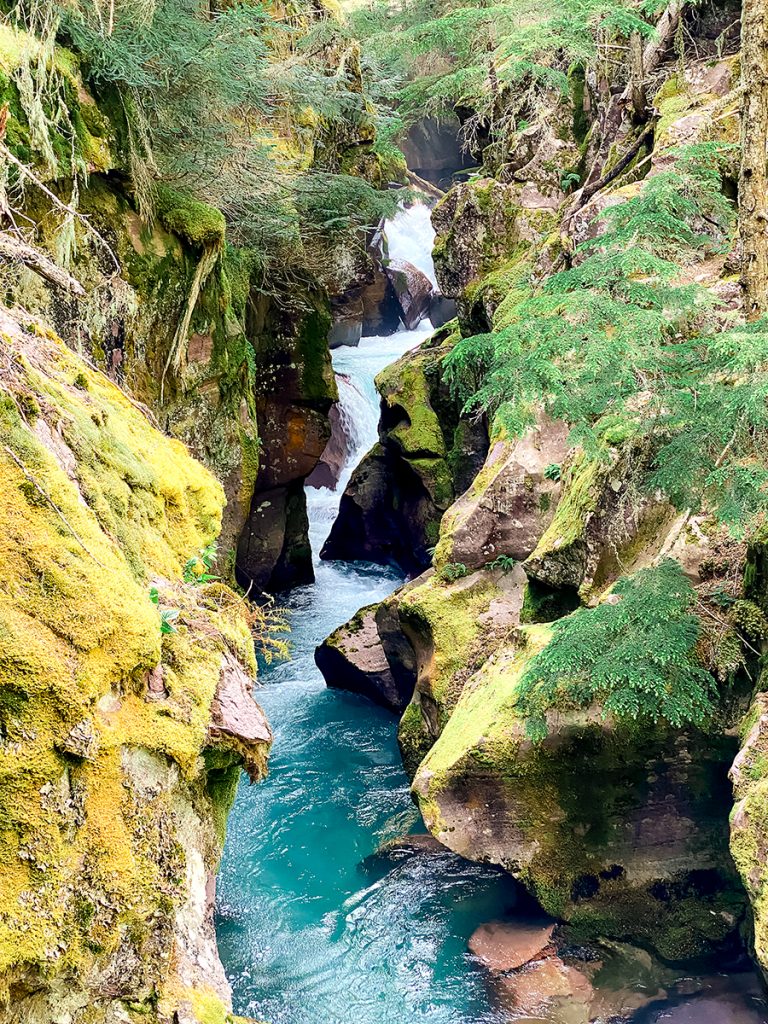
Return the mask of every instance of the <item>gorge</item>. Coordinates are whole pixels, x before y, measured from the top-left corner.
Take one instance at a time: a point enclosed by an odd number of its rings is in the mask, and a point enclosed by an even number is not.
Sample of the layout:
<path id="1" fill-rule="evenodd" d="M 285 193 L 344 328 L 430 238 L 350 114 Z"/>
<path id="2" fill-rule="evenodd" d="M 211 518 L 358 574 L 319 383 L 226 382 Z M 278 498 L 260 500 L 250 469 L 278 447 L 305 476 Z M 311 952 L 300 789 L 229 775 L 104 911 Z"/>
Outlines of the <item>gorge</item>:
<path id="1" fill-rule="evenodd" d="M 0 0 L 0 1024 L 768 1024 L 768 217 L 768 4 L 761 0 L 165 0 Z"/>

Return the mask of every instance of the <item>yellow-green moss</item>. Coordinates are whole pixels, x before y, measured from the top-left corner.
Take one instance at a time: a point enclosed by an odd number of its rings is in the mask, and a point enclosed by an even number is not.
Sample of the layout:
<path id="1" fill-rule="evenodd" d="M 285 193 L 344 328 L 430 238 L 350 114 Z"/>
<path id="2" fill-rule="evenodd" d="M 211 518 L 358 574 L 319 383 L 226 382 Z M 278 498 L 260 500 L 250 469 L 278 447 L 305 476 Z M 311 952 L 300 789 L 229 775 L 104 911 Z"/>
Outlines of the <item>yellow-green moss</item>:
<path id="1" fill-rule="evenodd" d="M 91 969 L 108 961 L 129 932 L 140 951 L 153 932 L 146 922 L 172 921 L 177 906 L 186 898 L 185 851 L 174 834 L 178 800 L 183 798 L 211 820 L 210 833 L 198 836 L 210 867 L 219 853 L 201 753 L 206 748 L 211 706 L 226 651 L 255 673 L 253 648 L 241 601 L 223 586 L 196 587 L 178 582 L 185 559 L 217 535 L 224 500 L 219 484 L 179 443 L 162 436 L 116 386 L 85 364 L 43 328 L 31 334 L 12 327 L 2 333 L 3 372 L 0 376 L 0 468 L 4 480 L 0 496 L 0 720 L 0 855 L 5 869 L 0 901 L 0 991 L 20 971 L 85 979 Z M 126 759 L 146 762 L 162 778 L 178 780 L 149 799 L 130 783 Z M 160 605 L 179 609 L 176 632 L 161 636 L 159 611 L 149 598 L 149 581 L 158 578 Z M 146 677 L 161 663 L 166 696 L 160 701 L 147 700 Z"/>
<path id="2" fill-rule="evenodd" d="M 225 219 L 220 210 L 166 185 L 161 184 L 156 187 L 156 204 L 158 218 L 166 229 L 178 235 L 195 247 L 223 246 L 226 229 Z"/>

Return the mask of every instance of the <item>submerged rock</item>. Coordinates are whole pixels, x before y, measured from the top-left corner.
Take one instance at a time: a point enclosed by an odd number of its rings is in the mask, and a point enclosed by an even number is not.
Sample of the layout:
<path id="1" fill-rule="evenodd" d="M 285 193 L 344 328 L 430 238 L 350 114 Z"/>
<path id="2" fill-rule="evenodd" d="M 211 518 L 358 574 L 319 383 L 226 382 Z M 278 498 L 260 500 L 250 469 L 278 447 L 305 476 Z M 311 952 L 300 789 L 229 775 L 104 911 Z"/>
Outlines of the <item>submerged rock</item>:
<path id="1" fill-rule="evenodd" d="M 544 919 L 536 920 L 496 921 L 482 925 L 473 932 L 468 943 L 468 948 L 471 954 L 476 957 L 490 970 L 497 972 L 513 970 L 543 956 L 550 945 L 555 929 L 555 922 Z"/>

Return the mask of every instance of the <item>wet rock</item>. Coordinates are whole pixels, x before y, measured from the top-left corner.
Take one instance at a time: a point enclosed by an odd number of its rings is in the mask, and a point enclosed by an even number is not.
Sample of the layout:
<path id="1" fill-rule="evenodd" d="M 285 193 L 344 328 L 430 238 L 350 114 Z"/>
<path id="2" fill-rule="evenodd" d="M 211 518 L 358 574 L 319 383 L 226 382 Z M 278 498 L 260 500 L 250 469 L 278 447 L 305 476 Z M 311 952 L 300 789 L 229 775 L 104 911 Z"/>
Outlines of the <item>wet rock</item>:
<path id="1" fill-rule="evenodd" d="M 430 834 L 413 834 L 390 840 L 382 845 L 376 852 L 376 856 L 389 859 L 399 860 L 412 856 L 444 855 L 449 851 Z"/>
<path id="2" fill-rule="evenodd" d="M 541 958 L 549 948 L 554 933 L 555 923 L 546 919 L 536 920 L 494 921 L 480 926 L 470 937 L 468 945 L 469 951 L 489 969 L 496 972 L 509 971 L 520 967 L 532 960 Z"/>
<path id="3" fill-rule="evenodd" d="M 487 431 L 484 422 L 471 422 L 460 415 L 460 406 L 442 380 L 441 363 L 459 337 L 445 328 L 419 349 L 409 353 L 378 376 L 376 384 L 383 398 L 379 442 L 354 471 L 340 504 L 339 514 L 320 557 L 347 560 L 361 559 L 399 566 L 409 573 L 418 574 L 430 564 L 432 548 L 437 541 L 439 522 L 454 498 L 468 486 L 481 465 L 487 449 Z"/>
<path id="4" fill-rule="evenodd" d="M 385 272 L 392 286 L 400 308 L 402 320 L 406 328 L 410 330 L 415 329 L 422 320 L 428 316 L 432 301 L 432 284 L 424 273 L 408 261 L 397 259 L 390 259 L 385 266 Z"/>
<path id="5" fill-rule="evenodd" d="M 315 661 L 329 687 L 341 688 L 363 695 L 391 710 L 401 712 L 411 698 L 412 687 L 401 688 L 391 670 L 380 638 L 376 621 L 376 605 L 363 609 L 349 622 L 330 635 L 315 651 Z"/>
<path id="6" fill-rule="evenodd" d="M 264 713 L 253 698 L 253 683 L 239 662 L 227 652 L 223 657 L 219 682 L 211 706 L 208 736 L 210 744 L 232 750 L 238 754 L 252 782 L 264 776 L 267 752 L 272 741 L 272 733 Z"/>
<path id="7" fill-rule="evenodd" d="M 361 297 L 363 307 L 362 318 L 362 336 L 388 336 L 396 332 L 400 326 L 401 310 L 397 297 L 387 274 L 378 265 L 374 271 L 372 282 L 364 288 Z"/>
<path id="8" fill-rule="evenodd" d="M 329 419 L 331 434 L 327 444 L 317 464 L 311 474 L 306 478 L 306 485 L 316 488 L 324 488 L 335 489 L 352 447 L 352 442 L 348 432 L 346 422 L 341 414 L 339 404 L 335 402 L 329 413 Z"/>
<path id="9" fill-rule="evenodd" d="M 671 961 L 717 955 L 734 942 L 744 902 L 727 850 L 727 830 L 722 809 L 729 802 L 726 772 L 733 747 L 729 737 L 650 726 L 622 726 L 602 716 L 598 707 L 586 712 L 553 710 L 548 717 L 549 736 L 539 745 L 532 744 L 515 712 L 515 692 L 531 658 L 549 639 L 549 627 L 526 627 L 524 647 L 500 645 L 477 673 L 470 677 L 415 776 L 413 789 L 428 828 L 441 842 L 468 859 L 499 864 L 523 881 L 549 915 L 564 921 L 576 920 L 584 936 L 632 937 Z"/>
<path id="10" fill-rule="evenodd" d="M 454 116 L 449 115 L 439 118 L 425 117 L 414 123 L 409 129 L 405 138 L 400 144 L 409 168 L 422 178 L 444 189 L 449 188 L 454 175 L 471 166 L 472 157 L 462 149 L 459 139 L 460 124 Z"/>
<path id="11" fill-rule="evenodd" d="M 304 490 L 304 483 L 319 461 L 330 438 L 329 412 L 338 395 L 327 343 L 330 319 L 324 296 L 314 293 L 298 296 L 295 308 L 287 306 L 279 311 L 268 303 L 253 313 L 263 317 L 256 348 L 257 370 L 257 405 L 261 452 L 249 514 L 237 545 L 236 576 L 246 590 L 249 586 L 272 592 L 313 580 L 313 575 Z"/>
<path id="12" fill-rule="evenodd" d="M 556 957 L 531 964 L 524 969 L 513 974 L 495 979 L 494 986 L 499 1004 L 518 1015 L 539 1016 L 546 1013 L 546 1019 L 558 1021 L 557 1009 L 568 1006 L 568 1024 L 590 1024 L 590 1005 L 594 996 L 594 989 L 588 978 L 579 970 Z"/>
<path id="13" fill-rule="evenodd" d="M 428 317 L 434 328 L 438 329 L 446 325 L 457 316 L 457 305 L 455 300 L 444 296 L 437 291 L 433 291 L 430 303 Z"/>

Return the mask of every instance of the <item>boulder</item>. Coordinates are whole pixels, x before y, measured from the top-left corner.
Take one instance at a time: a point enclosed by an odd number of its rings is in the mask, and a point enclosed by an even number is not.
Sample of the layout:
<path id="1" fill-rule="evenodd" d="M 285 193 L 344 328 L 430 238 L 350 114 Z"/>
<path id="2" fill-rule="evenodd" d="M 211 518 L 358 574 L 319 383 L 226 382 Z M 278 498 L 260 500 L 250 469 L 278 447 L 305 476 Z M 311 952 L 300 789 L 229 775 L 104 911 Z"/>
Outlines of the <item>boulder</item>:
<path id="1" fill-rule="evenodd" d="M 410 699 L 413 687 L 401 687 L 391 670 L 379 634 L 376 621 L 376 605 L 361 609 L 351 621 L 338 629 L 315 650 L 315 661 L 329 687 L 345 689 L 365 696 L 393 711 L 402 712 Z"/>
<path id="2" fill-rule="evenodd" d="M 470 568 L 478 568 L 500 556 L 506 556 L 521 561 L 530 555 L 551 521 L 560 496 L 559 468 L 567 456 L 569 428 L 563 423 L 542 419 L 540 425 L 517 441 L 498 440 L 492 445 L 483 468 L 468 489 L 448 510 L 441 523 L 441 536 L 435 554 L 435 564 L 460 563 Z"/>
<path id="3" fill-rule="evenodd" d="M 362 336 L 388 336 L 396 332 L 400 326 L 401 310 L 397 297 L 388 276 L 381 267 L 377 264 L 373 274 L 372 282 L 363 289 L 361 297 L 363 306 L 362 319 Z"/>
<path id="4" fill-rule="evenodd" d="M 474 931 L 468 942 L 468 950 L 490 970 L 497 972 L 513 970 L 543 956 L 550 945 L 554 933 L 555 923 L 544 918 L 536 920 L 493 921 L 482 925 Z"/>
<path id="5" fill-rule="evenodd" d="M 324 488 L 335 489 L 343 469 L 350 455 L 352 448 L 352 442 L 347 429 L 346 421 L 341 414 L 339 403 L 334 403 L 329 413 L 330 437 L 317 464 L 306 480 L 306 486 L 317 488 Z"/>
<path id="6" fill-rule="evenodd" d="M 403 323 L 407 329 L 411 330 L 416 328 L 422 320 L 428 316 L 432 301 L 432 284 L 426 274 L 407 261 L 400 259 L 390 259 L 385 266 L 385 272 L 392 286 L 400 308 Z"/>
<path id="7" fill-rule="evenodd" d="M 446 327 L 420 348 L 407 354 L 377 377 L 377 386 L 382 397 L 380 440 L 354 471 L 341 501 L 339 513 L 320 557 L 347 560 L 361 559 L 399 566 L 409 573 L 418 574 L 431 563 L 431 549 L 437 541 L 440 518 L 456 496 L 469 485 L 487 452 L 487 434 L 484 422 L 472 422 L 460 414 L 460 403 L 452 396 L 442 378 L 441 363 L 459 337 Z"/>
<path id="8" fill-rule="evenodd" d="M 719 955 L 735 946 L 745 898 L 727 847 L 728 768 L 733 755 L 733 740 L 714 727 L 709 733 L 636 723 L 625 725 L 604 718 L 599 707 L 580 712 L 557 708 L 548 715 L 549 736 L 540 744 L 532 744 L 516 711 L 517 689 L 530 658 L 549 641 L 549 626 L 522 627 L 518 643 L 495 645 L 495 653 L 466 680 L 435 741 L 416 771 L 413 788 L 428 829 L 444 844 L 468 859 L 500 865 L 520 879 L 552 917 L 571 922 L 582 939 L 610 936 L 638 941 L 671 962 Z M 468 609 L 465 617 L 480 620 Z"/>

